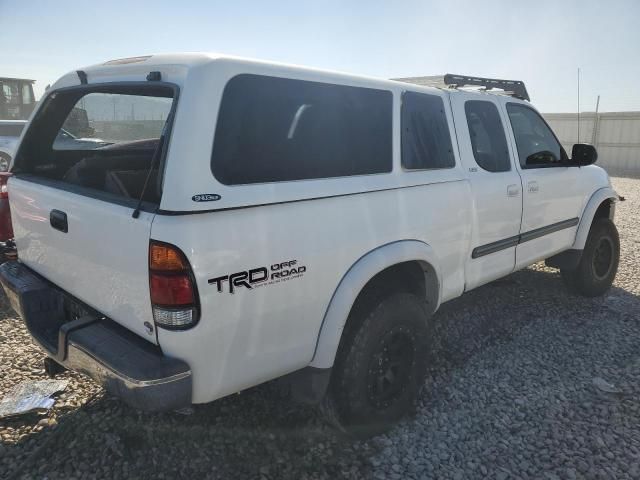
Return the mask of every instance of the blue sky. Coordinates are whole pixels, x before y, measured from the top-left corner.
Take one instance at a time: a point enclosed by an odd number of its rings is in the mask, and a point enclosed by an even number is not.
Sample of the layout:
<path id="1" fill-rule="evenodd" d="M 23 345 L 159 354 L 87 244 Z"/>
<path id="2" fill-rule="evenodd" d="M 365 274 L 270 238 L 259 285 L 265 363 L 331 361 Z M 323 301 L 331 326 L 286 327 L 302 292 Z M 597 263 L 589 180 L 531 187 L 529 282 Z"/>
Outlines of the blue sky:
<path id="1" fill-rule="evenodd" d="M 581 1 L 519 0 L 436 1 L 392 0 L 312 1 L 182 1 L 144 0 L 78 1 L 0 0 L 0 75 L 36 78 L 37 92 L 69 70 L 115 58 L 170 51 L 211 51 L 279 61 L 384 78 L 439 74 L 447 72 L 525 80 L 535 106 L 546 112 L 576 111 L 576 68 L 581 67 L 581 111 L 594 110 L 597 94 L 601 95 L 600 111 L 640 110 L 640 27 L 640 0 Z"/>

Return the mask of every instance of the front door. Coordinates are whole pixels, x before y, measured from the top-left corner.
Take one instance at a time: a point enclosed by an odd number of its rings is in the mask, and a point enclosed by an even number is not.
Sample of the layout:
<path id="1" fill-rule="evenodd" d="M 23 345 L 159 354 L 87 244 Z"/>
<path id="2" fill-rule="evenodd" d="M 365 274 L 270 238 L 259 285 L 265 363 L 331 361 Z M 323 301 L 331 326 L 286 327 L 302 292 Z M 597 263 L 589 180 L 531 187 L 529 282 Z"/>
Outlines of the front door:
<path id="1" fill-rule="evenodd" d="M 566 153 L 553 133 L 541 116 L 529 105 L 508 101 L 505 106 L 509 119 L 511 138 L 517 149 L 519 162 L 517 166 L 520 171 L 523 187 L 523 211 L 520 240 L 516 255 L 516 269 L 522 268 L 535 262 L 549 257 L 570 247 L 574 243 L 576 231 L 584 200 L 579 181 L 579 168 L 568 166 L 568 159 Z"/>
<path id="2" fill-rule="evenodd" d="M 519 237 L 522 211 L 522 186 L 520 176 L 514 165 L 512 148 L 506 137 L 504 124 L 506 119 L 500 112 L 498 100 L 488 95 L 480 98 L 477 94 L 466 94 L 462 92 L 455 92 L 451 97 L 461 161 L 470 181 L 474 200 L 471 253 L 466 264 L 466 290 L 470 289 L 508 274 L 514 270 L 516 249 Z"/>

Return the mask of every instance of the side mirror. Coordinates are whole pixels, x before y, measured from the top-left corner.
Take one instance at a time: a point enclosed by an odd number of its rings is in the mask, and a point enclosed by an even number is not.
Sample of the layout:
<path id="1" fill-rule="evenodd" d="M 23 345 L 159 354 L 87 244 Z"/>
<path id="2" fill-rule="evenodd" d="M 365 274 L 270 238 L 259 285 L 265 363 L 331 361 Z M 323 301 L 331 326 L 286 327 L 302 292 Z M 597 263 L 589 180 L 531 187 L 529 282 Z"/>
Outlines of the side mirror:
<path id="1" fill-rule="evenodd" d="M 578 143 L 573 145 L 572 149 L 572 153 L 571 164 L 574 166 L 585 166 L 590 165 L 596 162 L 598 157 L 597 151 L 593 145 L 587 144 Z"/>

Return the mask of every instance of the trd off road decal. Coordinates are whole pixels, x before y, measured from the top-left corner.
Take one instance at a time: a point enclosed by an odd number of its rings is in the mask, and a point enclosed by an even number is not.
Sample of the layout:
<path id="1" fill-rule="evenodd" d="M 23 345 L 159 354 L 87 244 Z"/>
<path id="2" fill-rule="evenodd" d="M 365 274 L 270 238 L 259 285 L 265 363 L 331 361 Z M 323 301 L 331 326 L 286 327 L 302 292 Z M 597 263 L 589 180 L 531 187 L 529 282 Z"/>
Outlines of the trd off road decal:
<path id="1" fill-rule="evenodd" d="M 219 293 L 224 292 L 226 288 L 232 295 L 238 287 L 244 287 L 251 289 L 265 285 L 270 285 L 302 277 L 306 270 L 306 266 L 298 265 L 297 259 L 273 264 L 269 268 L 265 267 L 258 267 L 247 271 L 243 271 L 210 279 L 208 281 L 209 284 L 215 284 Z"/>

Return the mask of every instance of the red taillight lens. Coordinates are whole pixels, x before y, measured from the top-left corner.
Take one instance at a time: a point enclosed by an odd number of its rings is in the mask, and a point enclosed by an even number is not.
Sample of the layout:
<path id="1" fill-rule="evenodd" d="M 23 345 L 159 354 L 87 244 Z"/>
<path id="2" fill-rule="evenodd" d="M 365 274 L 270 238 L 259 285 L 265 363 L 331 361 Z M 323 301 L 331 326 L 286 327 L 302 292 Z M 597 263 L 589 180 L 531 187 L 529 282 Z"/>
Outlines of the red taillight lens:
<path id="1" fill-rule="evenodd" d="M 8 172 L 0 172 L 0 199 L 8 199 L 8 186 L 7 184 L 8 180 L 12 175 L 12 173 Z"/>
<path id="2" fill-rule="evenodd" d="M 10 210 L 8 198 L 8 188 L 7 184 L 8 180 L 12 174 L 8 172 L 0 172 L 0 241 L 5 242 L 13 238 L 14 234 L 13 233 Z"/>
<path id="3" fill-rule="evenodd" d="M 183 274 L 169 276 L 155 273 L 151 273 L 150 280 L 151 299 L 153 304 L 165 306 L 173 306 L 192 305 L 194 301 L 193 289 L 190 278 L 187 275 Z"/>
<path id="4" fill-rule="evenodd" d="M 168 329 L 184 329 L 193 327 L 198 321 L 199 311 L 197 291 L 192 271 L 186 258 L 180 249 L 171 245 L 151 241 L 149 253 L 150 285 L 150 293 L 155 324 L 160 327 Z"/>

